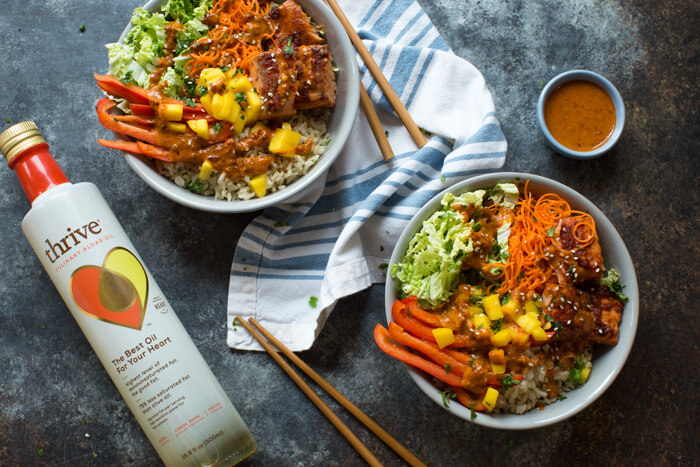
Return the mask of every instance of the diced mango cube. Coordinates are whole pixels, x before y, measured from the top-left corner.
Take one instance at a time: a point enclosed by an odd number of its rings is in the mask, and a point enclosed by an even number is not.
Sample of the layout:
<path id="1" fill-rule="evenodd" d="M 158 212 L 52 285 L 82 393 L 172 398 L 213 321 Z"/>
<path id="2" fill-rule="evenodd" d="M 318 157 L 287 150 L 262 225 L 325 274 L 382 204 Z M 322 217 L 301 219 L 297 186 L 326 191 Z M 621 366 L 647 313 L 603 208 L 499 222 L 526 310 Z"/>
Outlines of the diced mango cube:
<path id="1" fill-rule="evenodd" d="M 212 95 L 211 93 L 207 93 L 207 94 L 201 97 L 200 100 L 201 104 L 208 114 L 213 116 L 212 101 Z"/>
<path id="2" fill-rule="evenodd" d="M 213 166 L 212 165 L 208 160 L 205 160 L 200 169 L 199 173 L 198 178 L 205 181 L 210 179 L 213 170 Z"/>
<path id="3" fill-rule="evenodd" d="M 500 303 L 498 294 L 493 294 L 483 298 L 482 303 L 486 313 L 491 320 L 497 320 L 503 318 L 503 314 Z"/>
<path id="4" fill-rule="evenodd" d="M 265 174 L 261 174 L 250 179 L 249 184 L 257 197 L 261 197 L 265 196 L 267 188 L 267 178 Z"/>
<path id="5" fill-rule="evenodd" d="M 197 119 L 195 120 L 188 120 L 187 125 L 201 138 L 207 140 L 209 139 L 209 128 L 208 123 L 206 119 Z"/>
<path id="6" fill-rule="evenodd" d="M 242 110 L 239 104 L 234 101 L 233 100 L 231 104 L 229 112 L 226 118 L 226 120 L 234 125 L 234 131 L 241 132 L 236 129 L 241 116 Z"/>
<path id="7" fill-rule="evenodd" d="M 224 82 L 226 78 L 223 72 L 220 68 L 207 68 L 202 70 L 199 78 L 199 84 L 209 89 L 213 86 L 218 85 Z"/>
<path id="8" fill-rule="evenodd" d="M 163 120 L 176 122 L 182 120 L 183 112 L 183 108 L 184 108 L 182 104 L 175 104 L 161 103 L 158 108 L 158 112 L 160 116 Z"/>
<path id="9" fill-rule="evenodd" d="M 223 72 L 227 80 L 230 80 L 239 75 L 244 75 L 244 70 L 241 68 L 237 67 L 233 67 Z"/>
<path id="10" fill-rule="evenodd" d="M 472 317 L 480 313 L 483 313 L 484 311 L 482 308 L 476 305 L 470 305 L 469 308 L 469 312 Z"/>
<path id="11" fill-rule="evenodd" d="M 258 122 L 251 128 L 250 133 L 251 135 L 256 133 L 257 131 L 264 130 L 266 131 L 270 129 L 262 122 Z"/>
<path id="12" fill-rule="evenodd" d="M 582 380 L 586 381 L 590 375 L 591 369 L 590 367 L 586 367 L 580 371 L 580 373 Z"/>
<path id="13" fill-rule="evenodd" d="M 175 122 L 168 122 L 167 121 L 166 126 L 167 129 L 176 133 L 184 134 L 186 130 L 187 126 L 185 123 Z"/>
<path id="14" fill-rule="evenodd" d="M 218 120 L 223 120 L 228 117 L 228 113 L 230 112 L 230 108 L 226 108 L 226 95 L 222 94 L 214 94 L 212 97 L 212 109 L 214 118 Z M 230 106 L 230 100 L 229 103 Z"/>
<path id="15" fill-rule="evenodd" d="M 227 84 L 227 88 L 235 93 L 245 93 L 252 90 L 253 86 L 250 80 L 247 75 L 243 74 L 238 74 L 230 79 Z"/>
<path id="16" fill-rule="evenodd" d="M 516 327 L 516 330 L 511 329 L 512 341 L 516 344 L 523 346 L 530 340 L 530 335 L 522 329 Z"/>
<path id="17" fill-rule="evenodd" d="M 531 333 L 534 340 L 538 342 L 542 342 L 546 341 L 548 337 L 546 333 L 542 328 L 538 326 L 538 327 L 534 328 L 533 332 Z"/>
<path id="18" fill-rule="evenodd" d="M 491 343 L 498 347 L 503 347 L 509 344 L 512 339 L 512 335 L 510 329 L 504 328 L 497 332 L 491 336 Z"/>
<path id="19" fill-rule="evenodd" d="M 517 301 L 511 298 L 505 304 L 501 305 L 501 309 L 504 315 L 505 316 L 511 319 L 513 319 L 516 313 L 517 309 Z"/>
<path id="20" fill-rule="evenodd" d="M 294 149 L 301 139 L 301 134 L 298 133 L 288 128 L 281 127 L 275 131 L 269 144 L 269 149 L 271 153 L 282 155 L 293 155 Z"/>
<path id="21" fill-rule="evenodd" d="M 532 334 L 536 328 L 540 327 L 538 322 L 532 318 L 532 316 L 526 314 L 521 316 L 516 319 L 516 323 L 529 334 Z"/>
<path id="22" fill-rule="evenodd" d="M 448 328 L 437 328 L 432 330 L 433 335 L 439 348 L 443 348 L 455 342 L 454 334 L 452 329 Z"/>
<path id="23" fill-rule="evenodd" d="M 496 374 L 501 374 L 505 373 L 506 367 L 505 355 L 503 349 L 495 349 L 488 352 L 492 368 L 492 372 Z"/>
<path id="24" fill-rule="evenodd" d="M 535 304 L 532 300 L 527 300 L 525 303 L 525 312 L 528 313 L 533 313 L 537 315 L 539 311 L 539 310 Z"/>
<path id="25" fill-rule="evenodd" d="M 478 313 L 472 317 L 472 321 L 475 329 L 479 330 L 480 329 L 487 328 L 491 325 L 491 320 L 483 313 Z"/>
<path id="26" fill-rule="evenodd" d="M 232 120 L 234 131 L 238 133 L 242 132 L 244 128 L 246 122 L 246 118 L 244 113 L 240 106 L 236 103 L 235 105 L 237 105 L 240 110 L 237 118 L 233 119 Z"/>
<path id="27" fill-rule="evenodd" d="M 286 129 L 291 130 L 291 124 L 287 122 L 283 122 L 281 126 Z"/>
<path id="28" fill-rule="evenodd" d="M 245 111 L 246 117 L 246 124 L 250 124 L 254 123 L 258 120 L 261 108 L 262 108 L 262 101 L 259 95 L 250 89 L 246 94 L 247 107 Z"/>
<path id="29" fill-rule="evenodd" d="M 483 400 L 483 403 L 486 407 L 489 412 L 494 409 L 498 399 L 499 395 L 499 391 L 491 387 L 490 386 L 487 390 Z"/>

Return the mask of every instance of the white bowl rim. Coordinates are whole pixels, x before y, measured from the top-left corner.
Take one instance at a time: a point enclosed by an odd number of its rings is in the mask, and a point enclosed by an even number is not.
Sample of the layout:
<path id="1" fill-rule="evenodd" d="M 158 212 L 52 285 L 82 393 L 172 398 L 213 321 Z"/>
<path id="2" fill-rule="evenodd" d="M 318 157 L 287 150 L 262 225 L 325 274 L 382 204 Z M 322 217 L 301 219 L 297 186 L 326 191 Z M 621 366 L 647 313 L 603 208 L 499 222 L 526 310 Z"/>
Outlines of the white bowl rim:
<path id="1" fill-rule="evenodd" d="M 573 205 L 586 211 L 593 216 L 600 236 L 604 230 L 619 247 L 618 252 L 625 264 L 615 264 L 616 269 L 623 266 L 627 269 L 622 279 L 625 285 L 625 292 L 629 299 L 624 308 L 623 318 L 619 328 L 619 340 L 617 345 L 606 349 L 606 353 L 613 352 L 616 357 L 612 370 L 603 376 L 603 380 L 595 387 L 588 385 L 592 383 L 592 375 L 586 384 L 567 393 L 567 400 L 561 401 L 548 405 L 542 410 L 533 409 L 521 415 L 479 413 L 474 421 L 470 419 L 471 411 L 457 402 L 451 403 L 449 408 L 445 408 L 439 392 L 426 376 L 406 364 L 402 364 L 421 391 L 442 408 L 458 417 L 484 427 L 508 430 L 526 430 L 548 426 L 573 416 L 587 407 L 600 397 L 612 384 L 621 371 L 631 351 L 635 339 L 639 316 L 639 301 L 637 280 L 634 265 L 624 242 L 613 225 L 601 211 L 581 194 L 561 183 L 542 176 L 524 173 L 510 172 L 494 172 L 468 178 L 447 188 L 427 202 L 407 224 L 395 245 L 389 264 L 396 264 L 403 256 L 405 248 L 419 226 L 437 207 L 441 198 L 448 192 L 459 193 L 475 189 L 490 187 L 500 182 L 518 179 L 544 185 L 550 190 L 560 194 Z M 385 290 L 385 311 L 387 323 L 391 321 L 391 306 L 396 298 L 396 285 L 394 279 L 388 273 Z M 573 401 L 571 395 L 577 391 L 583 391 L 579 395 L 580 402 Z M 602 373 L 596 375 L 594 355 L 594 370 L 590 373 L 598 378 Z"/>
<path id="2" fill-rule="evenodd" d="M 334 50 L 337 54 L 341 50 L 349 57 L 348 66 L 341 71 L 347 75 L 348 87 L 347 101 L 344 109 L 334 109 L 334 111 L 342 111 L 343 117 L 338 126 L 338 131 L 332 134 L 332 141 L 316 163 L 308 172 L 285 188 L 262 198 L 228 201 L 193 194 L 157 173 L 151 166 L 139 158 L 124 151 L 125 161 L 143 181 L 161 195 L 181 205 L 202 211 L 216 213 L 242 213 L 260 210 L 284 202 L 288 202 L 328 170 L 340 154 L 352 130 L 359 105 L 360 92 L 359 87 L 360 78 L 353 47 L 342 25 L 329 7 L 320 0 L 297 0 L 304 8 L 304 3 L 310 4 L 324 15 L 323 24 L 331 30 L 338 32 L 337 38 L 343 44 Z M 142 7 L 148 11 L 155 11 L 166 0 L 150 0 Z M 133 26 L 129 23 L 121 34 L 119 41 L 124 39 Z M 116 133 L 117 139 L 123 139 Z"/>
<path id="3" fill-rule="evenodd" d="M 594 159 L 606 153 L 616 145 L 623 131 L 626 117 L 624 102 L 621 95 L 615 86 L 605 77 L 597 73 L 587 70 L 576 69 L 564 72 L 554 77 L 545 85 L 540 94 L 537 106 L 537 116 L 538 124 L 549 145 L 558 153 L 570 158 L 582 160 Z M 573 80 L 585 80 L 599 85 L 610 97 L 615 107 L 616 115 L 615 128 L 610 138 L 602 147 L 589 151 L 578 151 L 565 147 L 555 139 L 547 127 L 544 115 L 544 106 L 551 93 L 560 85 Z"/>

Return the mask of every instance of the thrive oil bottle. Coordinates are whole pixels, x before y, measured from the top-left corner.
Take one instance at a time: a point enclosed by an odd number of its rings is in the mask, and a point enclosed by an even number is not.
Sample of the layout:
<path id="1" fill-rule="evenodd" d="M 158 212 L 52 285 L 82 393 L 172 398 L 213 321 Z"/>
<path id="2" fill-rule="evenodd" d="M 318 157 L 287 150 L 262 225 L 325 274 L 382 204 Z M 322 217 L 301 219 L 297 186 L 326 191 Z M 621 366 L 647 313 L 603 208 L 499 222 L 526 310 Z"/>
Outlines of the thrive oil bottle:
<path id="1" fill-rule="evenodd" d="M 97 188 L 91 183 L 71 184 L 48 151 L 48 147 L 33 122 L 22 122 L 0 134 L 0 149 L 17 176 L 32 206 L 22 223 L 24 233 L 75 319 L 140 425 L 166 465 L 198 466 L 203 465 L 230 466 L 255 452 L 256 444 L 241 418 L 202 357 Z"/>

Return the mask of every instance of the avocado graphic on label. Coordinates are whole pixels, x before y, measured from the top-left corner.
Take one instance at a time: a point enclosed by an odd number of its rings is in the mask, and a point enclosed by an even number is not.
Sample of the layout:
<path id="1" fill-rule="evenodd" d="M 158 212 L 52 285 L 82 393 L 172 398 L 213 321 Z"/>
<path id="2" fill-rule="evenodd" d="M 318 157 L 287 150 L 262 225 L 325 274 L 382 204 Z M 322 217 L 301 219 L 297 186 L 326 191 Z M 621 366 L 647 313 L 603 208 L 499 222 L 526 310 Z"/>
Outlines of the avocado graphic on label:
<path id="1" fill-rule="evenodd" d="M 83 313 L 98 320 L 134 329 L 140 330 L 143 324 L 148 296 L 148 278 L 142 265 L 135 255 L 125 248 L 117 247 L 109 251 L 106 255 L 102 266 L 87 265 L 74 270 L 70 280 L 70 289 L 73 300 Z"/>

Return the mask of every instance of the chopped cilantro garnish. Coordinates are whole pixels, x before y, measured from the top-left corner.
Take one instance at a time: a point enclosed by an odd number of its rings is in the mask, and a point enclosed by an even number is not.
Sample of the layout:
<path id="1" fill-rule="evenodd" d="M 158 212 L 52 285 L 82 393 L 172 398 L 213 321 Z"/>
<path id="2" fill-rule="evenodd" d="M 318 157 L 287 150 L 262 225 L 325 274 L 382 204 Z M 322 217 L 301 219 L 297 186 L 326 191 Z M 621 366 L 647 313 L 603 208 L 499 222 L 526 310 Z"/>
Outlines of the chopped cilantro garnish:
<path id="1" fill-rule="evenodd" d="M 388 264 L 387 263 L 383 263 L 379 265 L 379 269 L 384 270 L 388 268 Z"/>
<path id="2" fill-rule="evenodd" d="M 188 106 L 194 107 L 196 105 L 196 101 L 193 99 L 189 97 L 184 97 L 183 99 L 183 103 Z"/>
<path id="3" fill-rule="evenodd" d="M 37 447 L 37 453 L 39 456 L 43 456 L 44 450 L 42 447 Z"/>
<path id="4" fill-rule="evenodd" d="M 239 317 L 235 317 L 232 322 L 232 326 L 234 331 L 237 331 L 237 326 L 239 326 L 241 324 L 238 318 Z"/>
<path id="5" fill-rule="evenodd" d="M 472 224 L 472 230 L 475 232 L 477 232 L 481 230 L 482 226 L 483 225 L 479 222 L 476 222 Z"/>
<path id="6" fill-rule="evenodd" d="M 11 122 L 10 118 L 5 118 L 5 122 L 8 124 L 12 123 Z"/>
<path id="7" fill-rule="evenodd" d="M 86 29 L 85 25 L 82 25 L 79 27 L 79 31 L 82 33 L 83 33 L 87 30 Z"/>
<path id="8" fill-rule="evenodd" d="M 470 418 L 471 422 L 472 421 L 476 420 L 477 416 L 477 415 L 474 409 L 471 409 Z"/>
<path id="9" fill-rule="evenodd" d="M 315 308 L 317 307 L 318 299 L 316 296 L 311 296 L 309 300 L 309 304 L 311 308 Z"/>
<path id="10" fill-rule="evenodd" d="M 385 130 L 384 133 L 385 131 L 385 136 L 388 137 L 389 135 L 389 131 Z"/>
<path id="11" fill-rule="evenodd" d="M 205 86 L 201 85 L 198 85 L 196 89 L 198 94 L 203 97 L 204 96 L 207 94 L 207 89 Z"/>
<path id="12" fill-rule="evenodd" d="M 219 122 L 217 122 L 212 125 L 212 129 L 215 134 L 219 134 L 222 128 L 222 124 Z"/>
<path id="13" fill-rule="evenodd" d="M 194 181 L 190 182 L 187 186 L 187 187 L 192 193 L 199 194 L 203 191 L 203 187 L 199 179 L 195 179 Z"/>
<path id="14" fill-rule="evenodd" d="M 476 295 L 472 295 L 470 298 L 470 302 L 475 305 L 481 305 L 483 300 L 483 296 Z"/>
<path id="15" fill-rule="evenodd" d="M 550 314 L 546 314 L 545 316 L 545 320 L 551 323 L 554 330 L 557 335 L 563 328 L 563 325 L 561 321 L 557 320 L 556 322 Z"/>
<path id="16" fill-rule="evenodd" d="M 448 362 L 448 364 L 445 364 L 444 366 L 446 373 L 449 373 L 451 370 L 451 366 Z"/>
<path id="17" fill-rule="evenodd" d="M 288 226 L 289 224 L 287 222 L 283 221 L 279 221 L 274 224 L 275 228 L 276 227 Z"/>
<path id="18" fill-rule="evenodd" d="M 509 375 L 505 375 L 502 381 L 501 391 L 505 391 L 516 385 L 520 385 L 520 381 L 512 376 L 511 374 L 507 374 Z"/>
<path id="19" fill-rule="evenodd" d="M 98 453 L 94 451 L 91 453 L 93 454 L 93 458 L 97 458 L 98 457 Z"/>
<path id="20" fill-rule="evenodd" d="M 585 363 L 580 355 L 574 363 L 574 367 L 569 372 L 567 379 L 573 384 L 577 386 L 583 384 L 585 381 L 580 372 L 585 368 Z"/>
<path id="21" fill-rule="evenodd" d="M 384 248 L 381 244 L 379 247 L 380 251 L 384 251 Z"/>
<path id="22" fill-rule="evenodd" d="M 548 237 L 553 237 L 554 235 L 555 230 L 555 226 L 553 226 L 547 230 L 546 233 Z"/>
<path id="23" fill-rule="evenodd" d="M 131 70 L 127 71 L 124 77 L 120 79 L 121 82 L 125 84 L 135 84 L 136 82 L 133 77 L 133 72 L 134 71 Z"/>
<path id="24" fill-rule="evenodd" d="M 240 92 L 236 92 L 238 93 L 235 93 L 236 102 L 240 104 L 242 102 L 246 100 L 246 96 L 245 93 Z"/>
<path id="25" fill-rule="evenodd" d="M 292 45 L 292 40 L 291 38 L 292 37 L 288 38 L 287 43 L 284 49 L 284 54 L 287 55 L 292 55 L 294 51 Z"/>
<path id="26" fill-rule="evenodd" d="M 86 423 L 85 419 L 81 419 L 80 422 L 81 425 L 85 425 Z"/>
<path id="27" fill-rule="evenodd" d="M 560 394 L 561 395 L 557 395 L 556 399 L 559 401 L 563 401 L 563 400 L 567 399 L 567 397 Z"/>
<path id="28" fill-rule="evenodd" d="M 456 398 L 456 394 L 450 389 L 441 392 L 440 393 L 442 400 L 443 405 L 447 408 L 449 407 L 450 401 L 451 400 Z"/>
<path id="29" fill-rule="evenodd" d="M 540 84 L 540 89 L 541 91 L 544 87 L 545 82 L 544 79 L 541 79 Z"/>
<path id="30" fill-rule="evenodd" d="M 511 298 L 510 293 L 506 293 L 500 299 L 501 306 L 509 302 Z"/>
<path id="31" fill-rule="evenodd" d="M 445 181 L 446 178 L 443 174 L 441 177 L 441 181 Z"/>
<path id="32" fill-rule="evenodd" d="M 241 120 L 245 120 L 245 118 L 246 118 L 244 114 L 241 114 L 240 117 Z"/>
<path id="33" fill-rule="evenodd" d="M 490 329 L 495 333 L 501 330 L 503 323 L 503 318 L 499 318 L 499 319 L 494 322 L 494 323 L 490 325 Z"/>
<path id="34" fill-rule="evenodd" d="M 470 361 L 468 362 L 471 367 L 474 368 L 475 361 L 473 358 L 472 360 L 468 360 Z"/>

